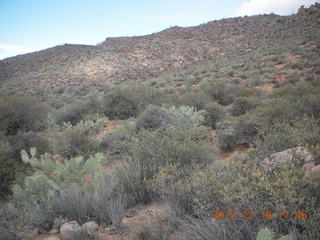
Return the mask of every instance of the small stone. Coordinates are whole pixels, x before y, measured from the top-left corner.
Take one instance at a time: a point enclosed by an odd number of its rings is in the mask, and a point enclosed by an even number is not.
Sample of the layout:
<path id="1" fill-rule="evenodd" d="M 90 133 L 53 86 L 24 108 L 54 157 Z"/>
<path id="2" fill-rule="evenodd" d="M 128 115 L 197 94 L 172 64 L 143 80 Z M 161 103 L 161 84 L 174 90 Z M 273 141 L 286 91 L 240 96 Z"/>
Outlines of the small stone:
<path id="1" fill-rule="evenodd" d="M 82 233 L 80 225 L 75 221 L 70 221 L 72 222 L 68 222 L 62 225 L 60 229 L 60 234 L 62 238 L 62 239 L 66 240 L 70 240 L 81 239 L 81 233 Z"/>
<path id="2" fill-rule="evenodd" d="M 92 221 L 85 223 L 81 226 L 81 228 L 83 233 L 90 236 L 94 235 L 99 230 L 99 226 L 96 222 Z"/>
<path id="3" fill-rule="evenodd" d="M 49 234 L 55 234 L 59 233 L 59 230 L 57 229 L 53 229 L 51 230 L 50 230 Z"/>

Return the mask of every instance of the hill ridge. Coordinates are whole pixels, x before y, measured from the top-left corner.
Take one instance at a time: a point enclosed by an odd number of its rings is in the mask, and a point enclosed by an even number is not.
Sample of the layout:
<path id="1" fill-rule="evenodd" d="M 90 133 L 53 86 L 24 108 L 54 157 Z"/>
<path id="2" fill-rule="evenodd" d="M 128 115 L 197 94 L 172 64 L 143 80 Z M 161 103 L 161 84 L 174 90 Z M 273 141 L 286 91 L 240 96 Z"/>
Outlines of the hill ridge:
<path id="1" fill-rule="evenodd" d="M 231 18 L 211 21 L 197 26 L 187 27 L 179 27 L 175 26 L 156 33 L 142 36 L 106 38 L 102 43 L 95 45 L 66 44 L 39 51 L 5 59 L 0 61 L 0 82 L 2 90 L 11 89 L 23 93 L 38 94 L 43 95 L 57 91 L 61 88 L 70 87 L 107 86 L 124 82 L 138 81 L 157 78 L 165 74 L 187 68 L 202 61 L 214 63 L 230 59 L 277 46 L 282 47 L 286 44 L 291 44 L 288 50 L 293 51 L 303 43 L 317 42 L 319 36 L 316 32 L 320 30 L 320 4 L 316 3 L 308 8 L 301 7 L 296 15 L 282 16 L 273 14 Z M 3 95 L 9 93 L 5 90 Z"/>

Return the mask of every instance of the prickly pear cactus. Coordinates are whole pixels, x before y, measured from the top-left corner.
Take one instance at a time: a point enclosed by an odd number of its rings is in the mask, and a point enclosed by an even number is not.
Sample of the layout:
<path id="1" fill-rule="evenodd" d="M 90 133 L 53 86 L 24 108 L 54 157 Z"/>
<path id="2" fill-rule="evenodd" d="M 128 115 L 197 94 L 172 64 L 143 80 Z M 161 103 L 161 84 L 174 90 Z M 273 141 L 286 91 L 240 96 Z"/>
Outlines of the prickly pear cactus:
<path id="1" fill-rule="evenodd" d="M 198 126 L 203 122 L 204 118 L 204 117 L 197 113 L 195 108 L 193 107 L 185 106 L 181 106 L 177 108 L 174 106 L 170 108 L 169 108 L 173 113 L 181 115 L 183 117 L 189 118 L 190 122 L 195 126 Z"/>
<path id="2" fill-rule="evenodd" d="M 26 177 L 23 186 L 15 185 L 13 188 L 14 197 L 15 196 L 23 201 L 23 198 L 31 198 L 41 202 L 43 200 L 49 199 L 54 196 L 55 193 L 59 192 L 73 184 L 77 184 L 83 187 L 89 188 L 93 188 L 99 184 L 99 182 L 103 177 L 103 166 L 102 164 L 104 157 L 100 152 L 86 160 L 82 157 L 78 157 L 72 158 L 63 162 L 57 159 L 53 159 L 50 154 L 43 155 L 40 159 L 36 158 L 36 154 L 37 152 L 35 148 L 31 148 L 29 155 L 24 149 L 21 152 L 22 161 L 26 164 L 31 165 L 34 171 L 33 175 Z M 83 178 L 85 174 L 91 174 L 91 182 L 84 183 Z"/>

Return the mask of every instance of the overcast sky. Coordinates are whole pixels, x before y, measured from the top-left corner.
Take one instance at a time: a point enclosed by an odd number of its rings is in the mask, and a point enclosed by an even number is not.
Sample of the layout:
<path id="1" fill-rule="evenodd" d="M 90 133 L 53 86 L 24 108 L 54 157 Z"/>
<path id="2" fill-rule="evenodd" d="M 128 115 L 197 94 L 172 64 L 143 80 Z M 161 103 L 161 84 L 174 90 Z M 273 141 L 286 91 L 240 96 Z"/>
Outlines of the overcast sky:
<path id="1" fill-rule="evenodd" d="M 295 13 L 301 5 L 309 6 L 318 1 L 314 0 L 201 0 L 0 0 L 0 59 L 11 56 L 43 49 L 66 43 L 83 44 L 90 44 L 94 45 L 102 41 L 107 37 L 143 35 L 160 31 L 171 26 L 193 26 L 210 21 L 229 17 L 267 13 L 274 13 L 282 15 L 289 15 Z"/>

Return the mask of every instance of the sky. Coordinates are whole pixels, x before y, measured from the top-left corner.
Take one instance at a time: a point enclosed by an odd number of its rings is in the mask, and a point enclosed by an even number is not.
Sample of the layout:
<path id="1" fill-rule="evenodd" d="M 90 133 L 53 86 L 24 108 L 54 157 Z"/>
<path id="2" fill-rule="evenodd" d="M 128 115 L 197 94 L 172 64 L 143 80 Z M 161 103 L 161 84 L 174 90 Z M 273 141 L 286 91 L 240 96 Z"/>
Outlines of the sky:
<path id="1" fill-rule="evenodd" d="M 0 0 L 0 59 L 25 53 L 39 50 L 67 43 L 95 45 L 103 41 L 108 37 L 129 36 L 139 36 L 158 32 L 172 26 L 195 26 L 209 21 L 238 16 L 274 13 L 281 15 L 289 15 L 295 13 L 301 5 L 309 6 L 320 1 L 312 0 L 190 0 Z"/>

